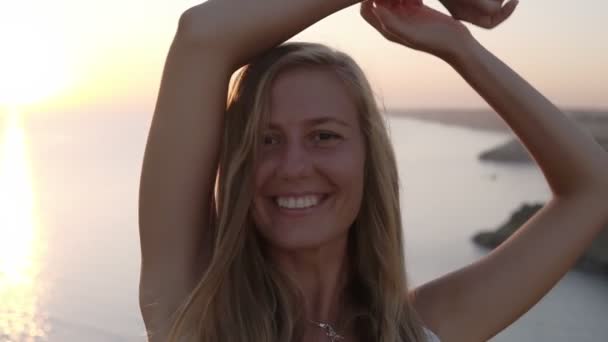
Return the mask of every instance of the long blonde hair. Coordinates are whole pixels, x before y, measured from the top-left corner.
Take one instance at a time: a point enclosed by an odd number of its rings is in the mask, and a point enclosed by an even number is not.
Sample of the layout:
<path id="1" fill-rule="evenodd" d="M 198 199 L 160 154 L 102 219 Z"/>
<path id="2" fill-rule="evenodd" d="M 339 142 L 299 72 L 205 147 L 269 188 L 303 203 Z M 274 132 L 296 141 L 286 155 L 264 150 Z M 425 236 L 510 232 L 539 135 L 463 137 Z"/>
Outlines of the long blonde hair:
<path id="1" fill-rule="evenodd" d="M 254 194 L 253 179 L 257 148 L 264 118 L 268 112 L 272 82 L 280 72 L 297 67 L 321 67 L 338 75 L 356 105 L 366 146 L 364 197 L 360 210 L 349 232 L 348 253 L 352 267 L 344 302 L 350 309 L 344 315 L 345 326 L 352 327 L 361 341 L 398 342 L 424 341 L 421 321 L 408 299 L 399 199 L 399 186 L 396 162 L 383 118 L 376 103 L 372 89 L 361 68 L 346 54 L 317 43 L 289 42 L 278 46 L 259 56 L 237 73 L 229 91 L 215 195 L 210 210 L 212 219 L 209 228 L 214 242 L 212 260 L 196 287 L 177 312 L 170 334 L 170 341 L 276 342 L 301 341 L 305 320 L 301 311 L 302 295 L 289 277 L 279 271 L 264 252 L 261 237 L 256 231 L 250 215 Z"/>

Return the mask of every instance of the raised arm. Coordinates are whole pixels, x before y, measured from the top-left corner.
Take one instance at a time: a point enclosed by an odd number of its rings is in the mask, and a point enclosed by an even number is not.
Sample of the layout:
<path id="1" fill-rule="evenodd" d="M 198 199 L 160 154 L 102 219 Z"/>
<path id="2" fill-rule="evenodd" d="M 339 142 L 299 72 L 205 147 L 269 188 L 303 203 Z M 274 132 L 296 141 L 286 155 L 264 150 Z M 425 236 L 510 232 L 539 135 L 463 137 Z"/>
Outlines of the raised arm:
<path id="1" fill-rule="evenodd" d="M 259 53 L 278 44 L 331 13 L 355 2 L 340 0 L 212 0 L 183 12 L 178 27 L 166 59 L 155 109 L 144 154 L 139 193 L 139 226 L 141 250 L 141 264 L 139 302 L 150 341 L 165 341 L 171 324 L 170 317 L 193 289 L 204 271 L 211 257 L 211 233 L 214 227 L 210 226 L 212 191 L 217 168 L 219 148 L 229 80 L 232 73 L 249 59 Z"/>
<path id="2" fill-rule="evenodd" d="M 508 326 L 535 305 L 570 269 L 608 222 L 608 154 L 585 132 L 524 80 L 479 44 L 460 23 L 420 4 L 412 4 L 390 9 L 373 10 L 370 3 L 362 5 L 362 15 L 391 41 L 434 54 L 450 63 L 485 100 L 494 108 L 520 139 L 541 169 L 553 193 L 553 198 L 515 234 L 487 256 L 472 264 L 419 287 L 410 294 L 424 321 L 445 341 L 486 341 Z"/>
<path id="3" fill-rule="evenodd" d="M 359 2 L 359 0 L 240 0 L 210 0 L 187 10 L 184 14 L 184 32 L 196 42 L 211 42 L 214 47 L 226 52 L 228 60 L 235 70 L 257 55 L 285 41 L 320 20 L 337 11 Z"/>
<path id="4" fill-rule="evenodd" d="M 438 286 L 445 295 L 458 293 L 460 310 L 476 313 L 467 317 L 469 325 L 480 325 L 486 328 L 478 337 L 489 338 L 505 328 L 535 305 L 573 266 L 608 222 L 608 155 L 592 137 L 506 65 L 475 41 L 471 39 L 469 47 L 453 58 L 451 64 L 476 91 L 490 104 L 520 139 L 541 169 L 553 194 L 552 199 L 515 234 L 486 258 L 448 277 Z"/>

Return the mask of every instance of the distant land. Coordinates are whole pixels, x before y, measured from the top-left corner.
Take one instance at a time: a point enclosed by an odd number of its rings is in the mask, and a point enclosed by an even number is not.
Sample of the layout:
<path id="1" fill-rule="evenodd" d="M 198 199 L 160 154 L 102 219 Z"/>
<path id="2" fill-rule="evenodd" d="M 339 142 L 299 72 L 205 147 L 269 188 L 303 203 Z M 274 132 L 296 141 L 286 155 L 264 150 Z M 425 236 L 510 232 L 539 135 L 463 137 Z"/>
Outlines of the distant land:
<path id="1" fill-rule="evenodd" d="M 448 125 L 452 125 L 476 129 L 501 132 L 509 132 L 510 128 L 496 112 L 490 109 L 478 109 L 450 110 L 440 109 L 436 110 L 430 109 L 419 110 L 389 109 L 387 111 L 389 116 L 406 117 L 427 121 L 438 122 Z M 573 109 L 569 110 L 563 109 L 565 114 L 576 118 L 577 122 L 583 122 L 593 126 L 600 125 L 602 130 L 605 130 L 608 137 L 608 109 L 604 110 L 587 110 Z"/>
<path id="2" fill-rule="evenodd" d="M 474 235 L 472 239 L 475 243 L 481 246 L 492 249 L 497 247 L 506 240 L 526 223 L 536 212 L 542 208 L 546 203 L 524 203 L 512 213 L 509 219 L 498 227 L 488 231 L 482 231 Z M 608 224 L 606 224 L 604 229 L 596 237 L 583 255 L 578 260 L 575 266 L 582 271 L 597 274 L 608 275 Z M 539 245 L 539 249 L 544 248 Z"/>
<path id="3" fill-rule="evenodd" d="M 490 110 L 409 110 L 405 111 L 394 110 L 389 112 L 389 115 L 397 117 L 405 117 L 434 122 L 438 122 L 445 125 L 450 125 L 470 128 L 473 129 L 509 133 L 512 137 L 510 140 L 480 153 L 479 159 L 486 161 L 520 163 L 529 163 L 533 162 L 532 158 L 518 138 L 513 134 L 508 126 L 498 114 Z M 583 129 L 591 134 L 598 144 L 608 151 L 608 111 L 599 111 L 569 110 L 571 111 L 563 111 L 578 124 Z"/>

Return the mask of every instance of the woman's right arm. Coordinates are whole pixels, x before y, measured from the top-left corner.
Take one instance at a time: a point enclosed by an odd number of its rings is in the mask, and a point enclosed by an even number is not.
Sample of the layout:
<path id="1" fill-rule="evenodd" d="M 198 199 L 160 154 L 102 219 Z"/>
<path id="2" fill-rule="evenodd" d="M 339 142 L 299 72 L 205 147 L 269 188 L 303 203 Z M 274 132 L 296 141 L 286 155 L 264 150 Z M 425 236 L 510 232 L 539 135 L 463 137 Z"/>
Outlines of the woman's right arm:
<path id="1" fill-rule="evenodd" d="M 211 198 L 216 172 L 229 79 L 233 72 L 257 54 L 275 46 L 326 16 L 355 2 L 350 0 L 211 0 L 186 11 L 179 20 L 178 28 L 166 59 L 157 100 L 144 154 L 139 191 L 139 226 L 141 250 L 141 263 L 139 293 L 140 308 L 151 341 L 164 341 L 170 328 L 170 317 L 192 290 L 210 261 L 212 241 L 207 237 Z"/>
<path id="2" fill-rule="evenodd" d="M 335 12 L 354 4 L 361 2 L 361 0 L 215 0 L 210 0 L 186 10 L 183 16 L 183 27 L 186 34 L 195 42 L 211 42 L 214 48 L 225 51 L 229 62 L 235 70 L 248 62 L 253 57 L 285 41 L 320 20 Z"/>

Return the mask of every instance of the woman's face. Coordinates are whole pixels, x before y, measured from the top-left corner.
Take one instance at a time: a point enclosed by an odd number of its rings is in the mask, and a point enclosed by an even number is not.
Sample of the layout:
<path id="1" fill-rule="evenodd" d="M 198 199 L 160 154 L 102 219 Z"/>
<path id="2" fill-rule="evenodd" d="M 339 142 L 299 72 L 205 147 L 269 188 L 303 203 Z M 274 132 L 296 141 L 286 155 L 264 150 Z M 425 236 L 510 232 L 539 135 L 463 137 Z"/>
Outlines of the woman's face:
<path id="1" fill-rule="evenodd" d="M 257 229 L 272 246 L 284 249 L 315 248 L 347 236 L 350 227 L 358 214 L 362 199 L 365 155 L 364 142 L 355 105 L 337 76 L 327 70 L 316 68 L 299 68 L 283 72 L 276 78 L 272 88 L 270 117 L 259 146 L 260 157 L 255 169 L 255 193 L 253 207 L 253 216 Z"/>

